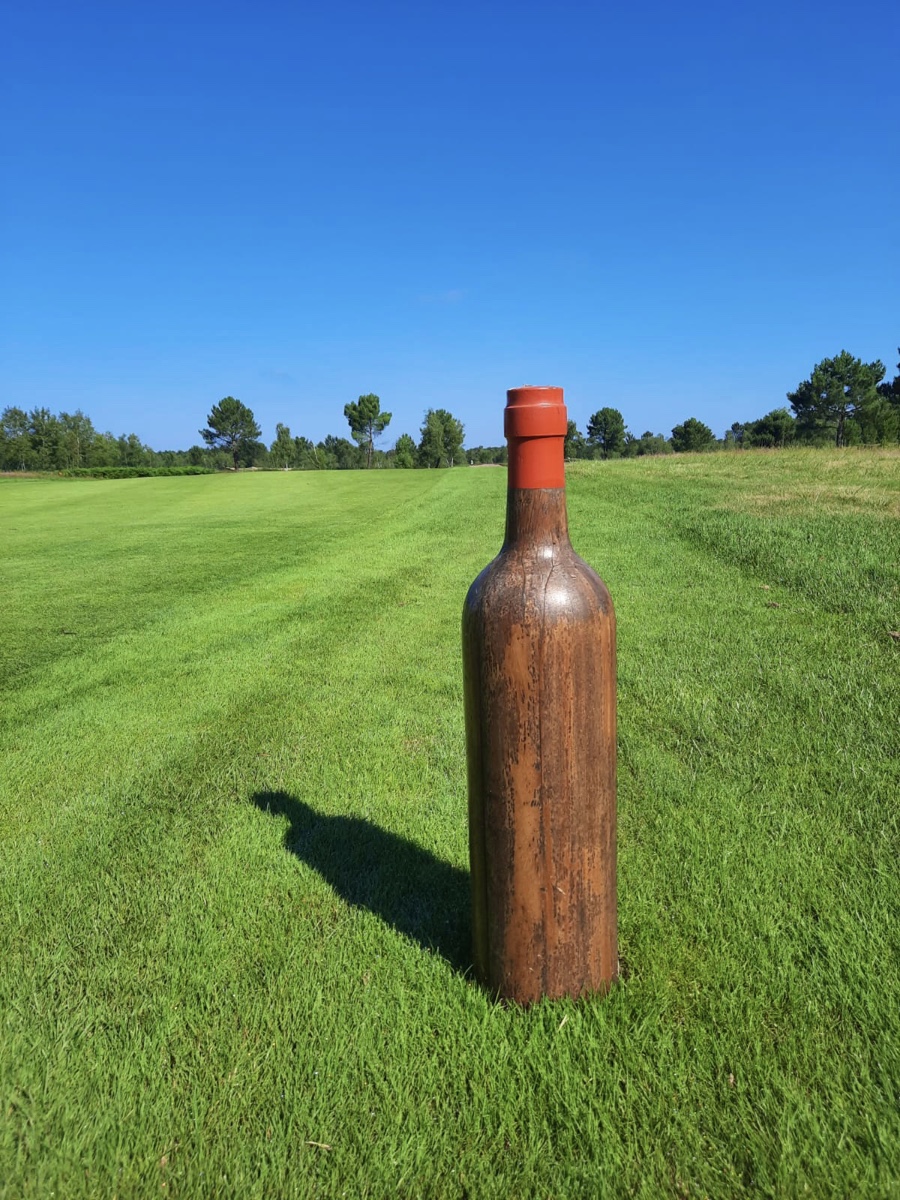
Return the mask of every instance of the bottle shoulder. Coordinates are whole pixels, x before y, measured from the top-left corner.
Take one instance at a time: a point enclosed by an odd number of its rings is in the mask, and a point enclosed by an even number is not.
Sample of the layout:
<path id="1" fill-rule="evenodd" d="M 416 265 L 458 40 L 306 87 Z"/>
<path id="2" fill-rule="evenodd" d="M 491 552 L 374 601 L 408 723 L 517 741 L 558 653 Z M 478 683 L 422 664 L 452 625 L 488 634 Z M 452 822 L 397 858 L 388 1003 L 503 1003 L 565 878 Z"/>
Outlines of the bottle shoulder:
<path id="1" fill-rule="evenodd" d="M 464 622 L 490 614 L 498 619 L 525 622 L 536 619 L 544 622 L 555 619 L 563 622 L 613 617 L 613 607 L 608 589 L 598 574 L 570 547 L 554 546 L 550 548 L 504 549 L 484 569 L 470 587 L 464 606 Z"/>

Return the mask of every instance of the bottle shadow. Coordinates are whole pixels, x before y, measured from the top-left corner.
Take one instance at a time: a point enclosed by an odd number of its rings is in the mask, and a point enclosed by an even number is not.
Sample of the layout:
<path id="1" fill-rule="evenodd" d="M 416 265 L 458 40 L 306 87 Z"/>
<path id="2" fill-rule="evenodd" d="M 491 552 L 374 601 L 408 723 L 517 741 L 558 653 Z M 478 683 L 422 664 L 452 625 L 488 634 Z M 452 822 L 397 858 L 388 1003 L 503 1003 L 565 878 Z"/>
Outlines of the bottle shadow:
<path id="1" fill-rule="evenodd" d="M 470 874 L 443 861 L 417 845 L 362 818 L 322 815 L 300 799 L 282 792 L 260 792 L 251 797 L 258 808 L 275 816 L 286 815 L 290 824 L 284 835 L 284 848 L 317 871 L 348 904 L 371 911 L 398 932 L 430 951 L 440 954 L 456 971 L 465 974 L 471 970 L 470 915 L 471 911 Z"/>

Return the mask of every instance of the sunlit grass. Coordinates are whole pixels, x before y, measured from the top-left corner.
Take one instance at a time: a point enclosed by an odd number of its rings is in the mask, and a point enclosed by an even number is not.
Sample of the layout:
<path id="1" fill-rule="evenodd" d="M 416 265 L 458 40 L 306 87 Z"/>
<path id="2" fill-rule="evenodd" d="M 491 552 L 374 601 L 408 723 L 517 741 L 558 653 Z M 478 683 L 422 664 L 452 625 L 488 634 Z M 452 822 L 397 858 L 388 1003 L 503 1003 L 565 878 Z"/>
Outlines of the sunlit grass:
<path id="1" fill-rule="evenodd" d="M 381 1196 L 791 1195 L 888 1196 L 900 1190 L 900 641 L 900 536 L 895 516 L 900 459 L 884 454 L 800 452 L 701 456 L 574 466 L 569 475 L 573 542 L 610 584 L 619 620 L 621 981 L 606 1000 L 512 1010 L 496 1006 L 468 980 L 465 783 L 458 624 L 465 588 L 501 542 L 505 479 L 503 470 L 250 475 L 115 482 L 0 482 L 4 580 L 0 915 L 0 1196 Z"/>

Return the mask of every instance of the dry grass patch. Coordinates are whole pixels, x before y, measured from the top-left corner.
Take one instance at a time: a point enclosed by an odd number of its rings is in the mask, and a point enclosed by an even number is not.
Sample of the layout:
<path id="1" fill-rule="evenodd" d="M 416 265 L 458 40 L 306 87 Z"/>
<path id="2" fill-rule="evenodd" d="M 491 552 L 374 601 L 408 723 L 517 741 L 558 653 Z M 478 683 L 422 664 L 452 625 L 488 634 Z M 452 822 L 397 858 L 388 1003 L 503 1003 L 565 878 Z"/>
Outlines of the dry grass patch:
<path id="1" fill-rule="evenodd" d="M 791 489 L 776 488 L 763 492 L 741 494 L 725 502 L 724 507 L 734 510 L 760 513 L 775 512 L 781 515 L 801 515 L 813 512 L 836 514 L 851 512 L 857 514 L 893 518 L 900 517 L 900 493 L 888 494 L 883 487 L 839 484 L 831 485 L 821 483 L 797 486 Z"/>

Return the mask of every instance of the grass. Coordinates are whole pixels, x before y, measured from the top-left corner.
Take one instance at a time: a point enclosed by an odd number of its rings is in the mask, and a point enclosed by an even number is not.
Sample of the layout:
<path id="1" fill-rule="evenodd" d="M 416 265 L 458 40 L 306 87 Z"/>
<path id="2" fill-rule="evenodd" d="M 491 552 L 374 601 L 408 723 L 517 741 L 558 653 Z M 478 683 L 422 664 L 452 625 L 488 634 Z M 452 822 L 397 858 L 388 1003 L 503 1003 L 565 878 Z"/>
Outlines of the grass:
<path id="1" fill-rule="evenodd" d="M 467 979 L 468 890 L 458 617 L 466 587 L 502 540 L 504 471 L 257 474 L 100 482 L 0 481 L 4 567 L 0 905 L 0 1197 L 265 1197 L 900 1196 L 900 641 L 900 457 L 872 452 L 777 452 L 574 465 L 568 485 L 573 542 L 609 583 L 619 618 L 621 982 L 605 1000 L 502 1008 Z"/>

